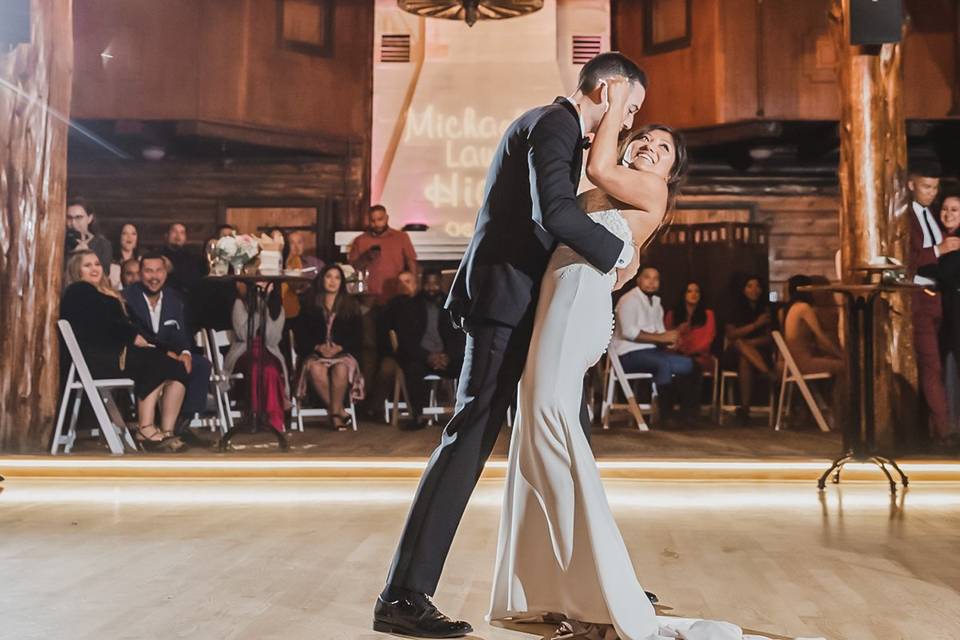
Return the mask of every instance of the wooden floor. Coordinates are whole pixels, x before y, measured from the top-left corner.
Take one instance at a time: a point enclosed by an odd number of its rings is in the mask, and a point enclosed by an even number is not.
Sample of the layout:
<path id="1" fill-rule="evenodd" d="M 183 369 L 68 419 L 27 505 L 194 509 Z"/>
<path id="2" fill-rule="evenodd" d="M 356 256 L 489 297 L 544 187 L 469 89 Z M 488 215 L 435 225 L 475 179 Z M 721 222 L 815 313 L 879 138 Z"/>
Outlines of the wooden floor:
<path id="1" fill-rule="evenodd" d="M 5 640 L 194 638 L 204 640 L 374 640 L 383 637 L 370 631 L 371 604 L 380 587 L 416 482 L 410 480 L 73 482 L 12 479 L 0 485 L 0 637 Z M 820 636 L 834 640 L 957 640 L 960 632 L 960 484 L 918 483 L 893 502 L 883 482 L 845 483 L 821 495 L 807 483 L 675 483 L 607 481 L 608 493 L 642 583 L 662 597 L 666 614 L 726 619 L 768 637 Z M 466 514 L 436 599 L 443 610 L 474 622 L 477 638 L 492 640 L 538 640 L 550 631 L 544 627 L 519 630 L 492 627 L 482 621 L 489 595 L 502 482 L 483 480 Z"/>
<path id="2" fill-rule="evenodd" d="M 678 431 L 651 430 L 644 433 L 620 421 L 609 430 L 594 429 L 591 443 L 597 456 L 602 459 L 669 458 L 712 458 L 789 457 L 827 459 L 840 454 L 841 438 L 838 432 L 825 433 L 812 429 L 798 429 L 775 432 L 763 420 L 754 425 L 746 427 L 712 425 Z M 427 458 L 440 441 L 441 426 L 437 425 L 417 431 L 402 431 L 378 421 L 362 421 L 357 431 L 335 432 L 322 421 L 309 422 L 304 433 L 294 432 L 290 434 L 292 453 L 298 456 L 352 457 L 394 457 Z M 233 440 L 235 454 L 261 455 L 266 451 L 276 451 L 276 440 L 268 434 L 249 435 L 241 434 Z M 78 443 L 75 454 L 109 454 L 105 447 L 98 439 Z M 509 430 L 503 429 L 493 454 L 494 458 L 505 458 L 508 452 Z M 185 455 L 208 455 L 210 450 L 192 449 Z M 213 437 L 211 432 L 201 432 L 206 437 Z"/>

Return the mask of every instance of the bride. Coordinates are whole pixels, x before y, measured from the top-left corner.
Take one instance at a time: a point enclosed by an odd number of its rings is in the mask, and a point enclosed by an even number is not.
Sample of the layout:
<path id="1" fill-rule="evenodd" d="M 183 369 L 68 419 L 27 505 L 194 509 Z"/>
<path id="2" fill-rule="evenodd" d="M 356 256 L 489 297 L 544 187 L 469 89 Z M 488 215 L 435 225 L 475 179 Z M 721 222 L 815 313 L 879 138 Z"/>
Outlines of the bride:
<path id="1" fill-rule="evenodd" d="M 591 640 L 653 640 L 661 638 L 686 638 L 700 640 L 737 640 L 744 637 L 739 627 L 728 623 L 658 617 L 639 582 L 609 506 L 592 452 L 579 423 L 583 375 L 600 359 L 612 336 L 612 291 L 616 282 L 616 272 L 601 273 L 563 244 L 553 254 L 543 280 L 527 362 L 519 387 L 518 417 L 512 433 L 489 620 L 520 619 L 563 620 L 557 638 L 587 638 Z M 602 118 L 587 163 L 587 175 L 599 188 L 584 193 L 580 199 L 592 218 L 623 239 L 643 247 L 663 225 L 686 168 L 686 153 L 682 140 L 668 126 L 650 125 L 632 134 L 621 155 L 616 147 L 620 124 L 613 117 Z M 618 79 L 607 83 L 608 113 L 621 113 L 629 92 L 627 83 Z"/>

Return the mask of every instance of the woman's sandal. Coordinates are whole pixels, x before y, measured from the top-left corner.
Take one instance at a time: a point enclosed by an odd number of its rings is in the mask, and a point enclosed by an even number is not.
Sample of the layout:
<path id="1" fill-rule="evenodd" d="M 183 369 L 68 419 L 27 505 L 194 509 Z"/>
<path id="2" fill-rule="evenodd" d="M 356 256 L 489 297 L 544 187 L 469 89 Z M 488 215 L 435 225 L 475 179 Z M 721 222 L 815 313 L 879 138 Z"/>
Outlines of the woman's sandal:
<path id="1" fill-rule="evenodd" d="M 345 414 L 338 414 L 333 416 L 333 426 L 339 431 L 348 431 L 352 426 L 353 422 L 352 418 L 349 414 L 343 413 Z"/>
<path id="2" fill-rule="evenodd" d="M 177 437 L 173 435 L 168 436 L 164 434 L 154 425 L 150 424 L 137 427 L 137 432 L 136 439 L 146 451 L 153 452 L 166 452 L 175 453 L 183 451 L 188 447 Z M 155 436 L 160 436 L 159 440 Z"/>

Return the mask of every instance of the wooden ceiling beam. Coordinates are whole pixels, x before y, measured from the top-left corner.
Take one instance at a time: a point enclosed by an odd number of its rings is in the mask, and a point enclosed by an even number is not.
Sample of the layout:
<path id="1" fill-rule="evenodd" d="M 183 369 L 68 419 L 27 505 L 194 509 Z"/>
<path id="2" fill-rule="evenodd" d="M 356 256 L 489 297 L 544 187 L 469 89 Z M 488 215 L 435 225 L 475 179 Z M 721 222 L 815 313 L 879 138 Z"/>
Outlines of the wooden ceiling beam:
<path id="1" fill-rule="evenodd" d="M 688 147 L 705 147 L 759 139 L 772 139 L 779 138 L 783 132 L 783 125 L 780 121 L 758 120 L 722 125 L 684 130 L 684 134 Z"/>
<path id="2" fill-rule="evenodd" d="M 176 122 L 176 135 L 181 136 L 189 136 L 213 139 L 219 139 L 247 144 L 284 149 L 292 149 L 330 156 L 347 157 L 361 148 L 361 141 L 349 138 L 311 134 L 296 131 L 203 120 L 189 120 Z"/>

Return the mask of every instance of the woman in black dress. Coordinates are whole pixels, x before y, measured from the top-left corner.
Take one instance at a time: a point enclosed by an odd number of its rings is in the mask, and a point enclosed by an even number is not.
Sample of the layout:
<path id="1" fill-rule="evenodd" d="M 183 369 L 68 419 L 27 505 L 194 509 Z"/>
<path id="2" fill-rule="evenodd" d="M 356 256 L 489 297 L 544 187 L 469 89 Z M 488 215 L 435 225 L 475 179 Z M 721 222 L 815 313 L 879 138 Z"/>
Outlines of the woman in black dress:
<path id="1" fill-rule="evenodd" d="M 939 287 L 942 294 L 943 317 L 942 326 L 942 336 L 943 354 L 948 360 L 945 370 L 952 373 L 952 379 L 948 376 L 948 396 L 951 400 L 951 419 L 955 428 L 960 427 L 960 391 L 956 374 L 960 366 L 960 250 L 941 253 L 938 263 L 938 275 Z M 945 198 L 941 206 L 940 219 L 944 229 L 944 236 L 960 236 L 960 196 L 951 195 Z"/>
<path id="2" fill-rule="evenodd" d="M 723 369 L 737 371 L 740 391 L 740 405 L 736 412 L 740 423 L 746 424 L 749 417 L 749 409 L 754 387 L 753 382 L 758 373 L 773 379 L 774 375 L 771 368 L 772 358 L 772 311 L 763 285 L 759 276 L 750 276 L 745 279 L 729 318 L 725 325 L 725 335 L 727 344 L 722 360 Z"/>
<path id="3" fill-rule="evenodd" d="M 307 303 L 298 318 L 295 340 L 297 351 L 301 358 L 302 365 L 297 386 L 298 397 L 304 397 L 309 385 L 328 408 L 333 426 L 341 431 L 348 427 L 350 418 L 343 407 L 348 390 L 354 400 L 362 400 L 364 392 L 363 378 L 356 358 L 362 343 L 362 326 L 359 305 L 347 292 L 344 273 L 337 264 L 325 266 L 315 282 L 315 289 L 306 293 Z"/>
<path id="4" fill-rule="evenodd" d="M 90 371 L 95 378 L 130 378 L 134 380 L 138 419 L 137 438 L 146 449 L 173 452 L 185 449 L 184 443 L 173 434 L 183 400 L 188 375 L 183 365 L 176 357 L 151 346 L 138 332 L 127 316 L 121 297 L 109 284 L 99 258 L 91 251 L 81 251 L 72 255 L 68 262 L 66 287 L 61 302 L 61 317 L 70 323 Z M 162 404 L 160 429 L 154 424 L 158 402 Z"/>

